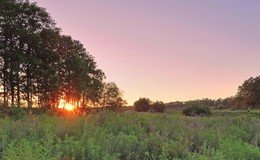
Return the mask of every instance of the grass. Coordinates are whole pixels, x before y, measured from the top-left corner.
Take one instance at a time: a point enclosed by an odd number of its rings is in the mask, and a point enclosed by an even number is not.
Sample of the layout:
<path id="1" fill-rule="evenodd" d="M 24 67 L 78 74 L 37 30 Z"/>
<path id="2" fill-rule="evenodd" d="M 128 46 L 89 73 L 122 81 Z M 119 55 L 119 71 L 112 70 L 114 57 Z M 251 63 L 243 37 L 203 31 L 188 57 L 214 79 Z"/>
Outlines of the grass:
<path id="1" fill-rule="evenodd" d="M 9 117 L 0 119 L 0 159 L 9 160 L 52 160 L 82 160 L 86 159 L 95 160 L 111 160 L 115 159 L 132 160 L 136 159 L 147 160 L 151 160 L 156 159 L 160 160 L 175 159 L 216 160 L 260 160 L 260 118 L 259 111 L 244 112 L 232 111 L 215 111 L 211 117 L 189 117 L 183 116 L 178 112 L 171 111 L 170 113 L 144 113 L 126 112 L 122 113 L 104 112 L 82 116 L 69 115 L 63 116 L 36 115 L 26 116 L 15 119 Z"/>

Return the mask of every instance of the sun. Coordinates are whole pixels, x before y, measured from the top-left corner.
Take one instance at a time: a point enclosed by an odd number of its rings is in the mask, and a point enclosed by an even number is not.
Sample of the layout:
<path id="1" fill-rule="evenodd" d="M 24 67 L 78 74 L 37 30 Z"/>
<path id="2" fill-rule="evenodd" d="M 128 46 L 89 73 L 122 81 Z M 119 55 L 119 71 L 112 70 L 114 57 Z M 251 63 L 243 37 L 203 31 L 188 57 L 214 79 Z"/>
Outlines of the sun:
<path id="1" fill-rule="evenodd" d="M 62 108 L 67 110 L 70 111 L 71 111 L 76 107 L 72 104 L 67 102 L 63 99 L 62 98 L 59 102 L 58 108 Z"/>
<path id="2" fill-rule="evenodd" d="M 65 103 L 64 108 L 69 111 L 71 111 L 75 108 L 74 107 L 73 105 L 69 103 Z"/>

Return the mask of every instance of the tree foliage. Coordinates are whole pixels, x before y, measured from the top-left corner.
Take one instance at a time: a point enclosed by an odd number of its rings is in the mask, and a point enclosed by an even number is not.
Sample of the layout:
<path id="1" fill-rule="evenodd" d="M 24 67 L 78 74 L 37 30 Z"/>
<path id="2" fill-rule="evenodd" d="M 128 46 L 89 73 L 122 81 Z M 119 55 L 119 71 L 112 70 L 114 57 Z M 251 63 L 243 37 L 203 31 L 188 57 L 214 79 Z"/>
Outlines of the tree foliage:
<path id="1" fill-rule="evenodd" d="M 140 112 L 147 112 L 149 111 L 151 107 L 151 103 L 153 103 L 147 98 L 138 98 L 140 99 L 135 102 L 134 101 L 134 105 L 135 111 Z"/>
<path id="2" fill-rule="evenodd" d="M 27 107 L 38 106 L 51 108 L 57 106 L 60 98 L 79 106 L 85 106 L 99 102 L 103 91 L 103 79 L 106 77 L 102 70 L 98 69 L 94 57 L 90 55 L 79 41 L 73 39 L 69 36 L 60 35 L 61 30 L 57 28 L 53 20 L 44 8 L 39 7 L 36 3 L 31 3 L 27 0 L 0 0 L 0 64 L 1 74 L 0 78 L 1 82 L 1 97 L 3 98 L 4 106 L 19 106 L 26 103 Z"/>
<path id="3" fill-rule="evenodd" d="M 254 78 L 253 77 L 249 78 L 250 79 L 244 81 L 242 85 L 238 87 L 237 99 L 240 99 L 238 100 L 243 101 L 249 106 L 255 107 L 255 106 L 260 104 L 260 76 Z"/>
<path id="4" fill-rule="evenodd" d="M 103 107 L 105 107 L 111 110 L 117 110 L 118 108 L 123 106 L 127 104 L 125 100 L 122 99 L 122 91 L 120 91 L 120 90 L 114 82 L 110 82 L 108 83 L 104 82 L 104 85 L 101 100 L 101 104 L 99 104 Z"/>
<path id="5" fill-rule="evenodd" d="M 152 104 L 152 108 L 154 112 L 161 112 L 161 113 L 165 111 L 166 107 L 166 106 L 163 102 L 159 101 L 157 101 Z"/>

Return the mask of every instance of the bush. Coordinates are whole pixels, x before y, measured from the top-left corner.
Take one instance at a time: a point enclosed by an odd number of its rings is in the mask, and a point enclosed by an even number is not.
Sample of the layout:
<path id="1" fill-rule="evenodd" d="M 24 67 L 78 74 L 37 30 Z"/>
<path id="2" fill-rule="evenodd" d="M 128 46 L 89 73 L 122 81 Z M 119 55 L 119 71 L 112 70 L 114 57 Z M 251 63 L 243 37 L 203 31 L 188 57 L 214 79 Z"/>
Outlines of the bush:
<path id="1" fill-rule="evenodd" d="M 21 119 L 28 115 L 27 110 L 27 108 L 23 108 L 11 107 L 10 112 L 11 113 L 9 113 L 12 118 L 12 119 L 16 120 Z"/>
<path id="2" fill-rule="evenodd" d="M 148 98 L 140 98 L 138 101 L 134 102 L 134 105 L 135 111 L 140 112 L 148 112 L 150 110 L 151 104 L 150 106 L 151 102 Z"/>
<path id="3" fill-rule="evenodd" d="M 211 114 L 211 112 L 209 108 L 210 107 L 208 107 L 204 105 L 198 104 L 194 104 L 190 106 L 189 106 L 184 109 L 182 113 L 187 116 L 206 116 Z"/>
<path id="4" fill-rule="evenodd" d="M 164 112 L 166 107 L 164 103 L 162 102 L 156 101 L 158 102 L 153 103 L 152 106 L 154 112 L 162 112 L 160 113 Z"/>

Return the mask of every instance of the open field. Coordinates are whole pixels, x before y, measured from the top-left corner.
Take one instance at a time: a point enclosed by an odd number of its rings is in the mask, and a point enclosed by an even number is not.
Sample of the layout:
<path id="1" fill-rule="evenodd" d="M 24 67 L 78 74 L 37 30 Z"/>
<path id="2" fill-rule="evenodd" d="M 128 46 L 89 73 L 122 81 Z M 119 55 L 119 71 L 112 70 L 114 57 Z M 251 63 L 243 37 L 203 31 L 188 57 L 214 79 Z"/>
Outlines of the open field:
<path id="1" fill-rule="evenodd" d="M 158 114 L 152 113 L 137 113 L 132 111 L 120 113 L 107 112 L 103 112 L 81 116 L 72 115 L 62 116 L 37 115 L 26 116 L 16 120 L 12 118 L 0 118 L 0 159 L 9 160 L 35 160 L 41 160 L 60 159 L 65 160 L 76 159 L 81 160 L 88 159 L 95 160 L 104 159 L 108 160 L 119 159 L 134 159 L 151 160 L 155 159 L 164 160 L 169 159 L 226 160 L 232 159 L 237 160 L 260 160 L 260 111 L 252 111 L 248 113 L 245 111 L 215 111 L 211 117 L 187 117 L 183 116 L 178 112 L 171 111 L 167 113 Z"/>

